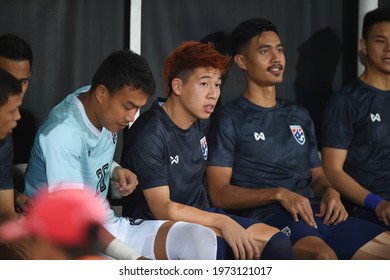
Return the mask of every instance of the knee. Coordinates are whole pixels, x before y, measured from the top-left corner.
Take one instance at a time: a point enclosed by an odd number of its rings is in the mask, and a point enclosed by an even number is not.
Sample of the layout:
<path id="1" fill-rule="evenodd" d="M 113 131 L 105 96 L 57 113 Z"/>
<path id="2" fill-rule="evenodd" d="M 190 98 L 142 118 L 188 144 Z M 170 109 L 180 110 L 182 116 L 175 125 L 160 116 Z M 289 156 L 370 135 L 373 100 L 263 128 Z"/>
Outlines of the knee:
<path id="1" fill-rule="evenodd" d="M 313 259 L 316 260 L 337 260 L 337 255 L 332 251 L 326 251 L 322 252 L 315 252 L 313 256 Z"/>
<path id="2" fill-rule="evenodd" d="M 191 243 L 198 244 L 198 245 L 205 244 L 204 242 L 209 245 L 213 245 L 216 241 L 216 235 L 214 231 L 207 227 L 202 225 L 189 223 L 186 223 L 186 227 L 184 235 L 187 243 Z"/>
<path id="3" fill-rule="evenodd" d="M 337 260 L 338 258 L 335 252 L 329 248 L 319 248 L 314 246 L 310 248 L 306 248 L 298 247 L 294 246 L 294 252 L 297 258 L 297 259 L 306 260 Z"/>
<path id="4" fill-rule="evenodd" d="M 167 252 L 176 252 L 174 257 L 170 253 L 168 257 L 171 259 L 185 259 L 189 260 L 194 259 L 203 259 L 207 260 L 216 258 L 217 248 L 217 240 L 215 232 L 209 228 L 198 224 L 189 223 L 185 222 L 178 222 L 173 225 L 168 234 L 167 241 Z M 176 250 L 171 248 L 176 247 Z"/>
<path id="5" fill-rule="evenodd" d="M 295 259 L 295 258 L 291 242 L 289 238 L 284 233 L 280 232 L 274 234 L 265 245 L 262 251 L 261 258 L 261 259 L 276 260 L 282 260 Z"/>

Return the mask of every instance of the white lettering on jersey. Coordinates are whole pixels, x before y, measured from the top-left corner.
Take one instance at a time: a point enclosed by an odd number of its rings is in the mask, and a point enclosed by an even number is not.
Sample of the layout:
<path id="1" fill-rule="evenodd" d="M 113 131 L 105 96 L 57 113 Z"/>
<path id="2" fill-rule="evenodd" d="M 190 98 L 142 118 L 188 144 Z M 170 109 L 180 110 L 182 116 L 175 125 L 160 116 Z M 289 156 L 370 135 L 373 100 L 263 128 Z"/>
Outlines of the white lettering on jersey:
<path id="1" fill-rule="evenodd" d="M 376 113 L 375 115 L 371 113 L 370 115 L 372 122 L 379 121 L 377 122 L 381 122 L 381 118 L 379 113 Z"/>
<path id="2" fill-rule="evenodd" d="M 265 136 L 263 132 L 257 133 L 258 132 L 254 132 L 254 137 L 256 141 L 259 141 L 260 139 L 264 141 L 265 140 Z"/>
<path id="3" fill-rule="evenodd" d="M 285 227 L 280 231 L 282 232 L 287 236 L 289 237 L 291 234 L 291 229 L 287 226 Z"/>
<path id="4" fill-rule="evenodd" d="M 179 157 L 177 154 L 176 156 L 172 157 L 174 156 L 170 156 L 170 159 L 171 165 L 174 164 L 178 164 L 179 162 Z"/>

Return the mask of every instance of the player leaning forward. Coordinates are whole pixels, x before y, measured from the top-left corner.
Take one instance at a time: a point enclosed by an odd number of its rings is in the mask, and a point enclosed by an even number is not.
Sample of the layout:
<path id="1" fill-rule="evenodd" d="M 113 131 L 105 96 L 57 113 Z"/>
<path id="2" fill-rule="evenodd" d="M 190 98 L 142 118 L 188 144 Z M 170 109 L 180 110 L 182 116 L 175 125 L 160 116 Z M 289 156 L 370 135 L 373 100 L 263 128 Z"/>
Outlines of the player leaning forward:
<path id="1" fill-rule="evenodd" d="M 130 51 L 116 51 L 105 59 L 95 73 L 90 86 L 84 87 L 69 95 L 53 109 L 38 131 L 31 154 L 26 175 L 26 194 L 34 196 L 40 188 L 48 188 L 49 192 L 55 191 L 55 186 L 61 183 L 79 183 L 80 187 L 86 185 L 92 188 L 98 198 L 105 204 L 107 215 L 104 234 L 104 252 L 117 259 L 135 259 L 143 256 L 147 258 L 190 259 L 214 259 L 216 255 L 216 237 L 213 231 L 200 225 L 181 222 L 133 220 L 115 216 L 106 199 L 110 179 L 114 181 L 115 189 L 123 196 L 129 195 L 135 188 L 138 182 L 136 177 L 132 172 L 112 162 L 117 140 L 117 132 L 133 121 L 135 113 L 146 104 L 148 96 L 154 92 L 155 83 L 148 65 L 144 58 Z"/>

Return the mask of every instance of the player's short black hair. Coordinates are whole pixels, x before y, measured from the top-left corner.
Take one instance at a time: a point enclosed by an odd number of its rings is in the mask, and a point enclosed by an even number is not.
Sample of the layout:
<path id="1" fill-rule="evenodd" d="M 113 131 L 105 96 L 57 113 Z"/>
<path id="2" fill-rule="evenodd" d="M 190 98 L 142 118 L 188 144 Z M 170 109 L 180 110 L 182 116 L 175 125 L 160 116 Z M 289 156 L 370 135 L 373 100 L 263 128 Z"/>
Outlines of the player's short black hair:
<path id="1" fill-rule="evenodd" d="M 13 75 L 6 71 L 1 68 L 0 69 L 0 106 L 2 106 L 6 103 L 7 103 L 9 96 L 14 95 L 20 94 L 22 91 L 22 87 L 20 81 L 13 76 Z"/>
<path id="2" fill-rule="evenodd" d="M 377 23 L 386 21 L 390 22 L 390 8 L 378 8 L 376 9 L 371 11 L 366 14 L 363 21 L 362 35 L 363 39 L 367 40 L 368 39 L 368 35 L 371 30 L 373 25 Z"/>
<path id="3" fill-rule="evenodd" d="M 19 61 L 28 60 L 30 64 L 30 67 L 32 67 L 33 57 L 31 46 L 27 42 L 21 38 L 13 34 L 2 34 L 0 37 L 0 56 L 13 60 Z"/>
<path id="4" fill-rule="evenodd" d="M 263 32 L 268 31 L 272 31 L 278 34 L 277 28 L 273 23 L 268 20 L 261 18 L 253 18 L 255 19 L 250 19 L 243 22 L 236 26 L 231 35 L 231 50 L 233 55 L 241 52 L 247 46 L 250 39 L 255 36 L 260 36 Z"/>
<path id="5" fill-rule="evenodd" d="M 152 95 L 154 92 L 156 87 L 154 78 L 147 62 L 145 58 L 129 50 L 120 50 L 122 51 L 117 51 L 111 54 L 104 60 L 95 73 L 92 79 L 91 86 L 91 90 L 94 90 L 97 86 L 101 84 L 105 86 L 111 94 L 112 94 L 126 85 L 130 86 L 135 90 L 142 88 L 148 95 Z"/>

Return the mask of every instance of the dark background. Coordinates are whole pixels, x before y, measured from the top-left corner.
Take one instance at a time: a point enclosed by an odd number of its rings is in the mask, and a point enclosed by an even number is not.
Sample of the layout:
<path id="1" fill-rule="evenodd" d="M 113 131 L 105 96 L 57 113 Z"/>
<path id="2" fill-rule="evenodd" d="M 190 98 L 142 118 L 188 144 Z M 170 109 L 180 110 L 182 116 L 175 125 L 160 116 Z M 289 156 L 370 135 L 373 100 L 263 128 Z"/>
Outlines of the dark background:
<path id="1" fill-rule="evenodd" d="M 142 27 L 141 52 L 149 62 L 157 83 L 157 93 L 143 110 L 147 109 L 156 96 L 165 96 L 162 75 L 162 68 L 164 60 L 175 47 L 185 40 L 212 40 L 223 51 L 225 36 L 241 21 L 255 17 L 263 17 L 269 19 L 278 27 L 280 36 L 285 47 L 287 65 L 283 83 L 278 86 L 277 93 L 279 97 L 295 101 L 308 108 L 317 126 L 323 106 L 330 94 L 357 75 L 358 17 L 358 0 L 182 0 L 142 0 Z M 22 119 L 14 132 L 15 150 L 15 162 L 27 162 L 35 131 L 48 112 L 68 94 L 80 87 L 89 84 L 94 72 L 104 58 L 113 51 L 129 47 L 129 19 L 130 0 L 0 0 L 0 33 L 13 33 L 25 39 L 32 46 L 34 57 L 31 82 L 22 106 Z M 221 102 L 223 104 L 239 95 L 244 87 L 244 77 L 234 64 L 223 87 Z M 390 1 L 380 0 L 379 7 L 390 7 Z"/>

